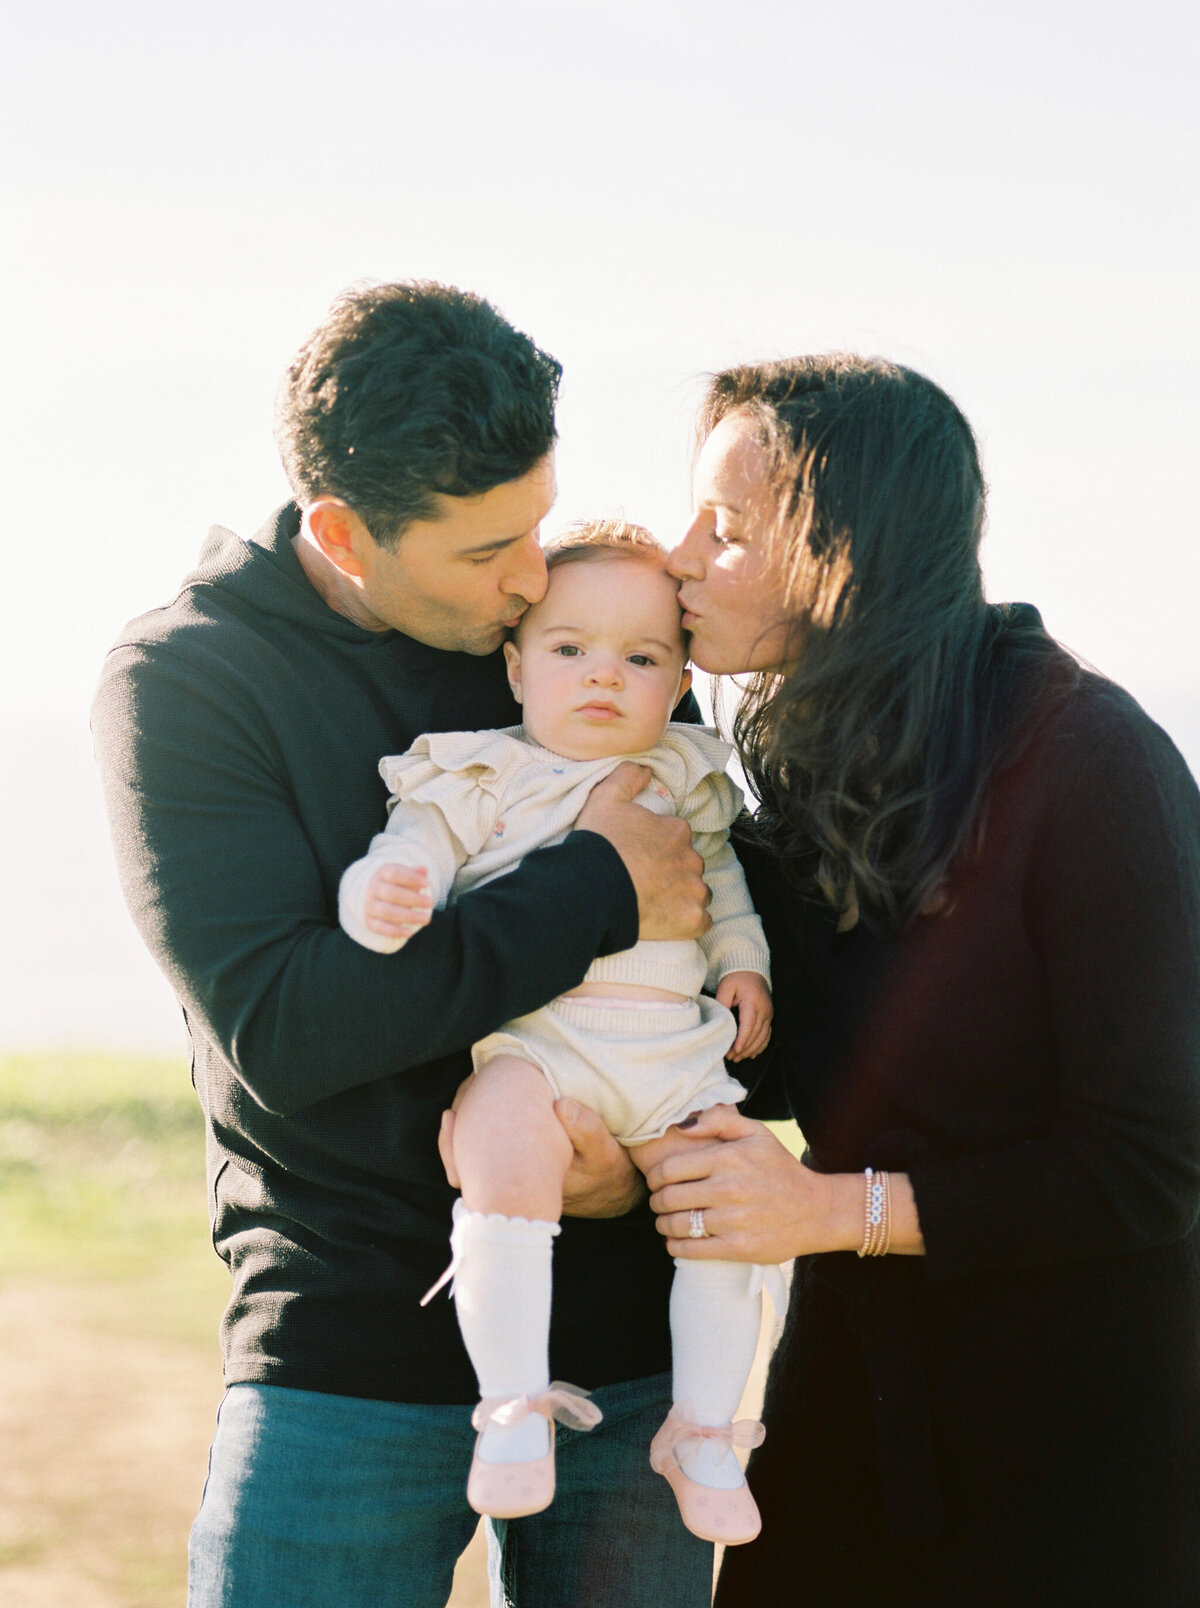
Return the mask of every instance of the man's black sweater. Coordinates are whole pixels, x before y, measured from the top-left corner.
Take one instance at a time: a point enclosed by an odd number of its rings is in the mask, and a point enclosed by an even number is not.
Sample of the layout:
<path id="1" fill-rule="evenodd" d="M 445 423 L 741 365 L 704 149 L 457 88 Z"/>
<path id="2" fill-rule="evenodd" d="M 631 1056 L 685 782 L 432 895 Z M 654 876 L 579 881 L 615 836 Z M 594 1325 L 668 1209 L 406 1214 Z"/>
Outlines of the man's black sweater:
<path id="1" fill-rule="evenodd" d="M 435 1150 L 439 1116 L 468 1070 L 470 1043 L 578 983 L 595 956 L 628 948 L 637 938 L 636 897 L 618 854 L 602 837 L 581 831 L 528 857 L 516 871 L 455 903 L 398 955 L 378 956 L 356 945 L 337 927 L 337 881 L 386 819 L 378 758 L 404 750 L 420 732 L 506 726 L 519 720 L 498 653 L 480 658 L 433 649 L 395 632 L 368 632 L 331 611 L 306 579 L 292 545 L 299 511 L 286 505 L 250 543 L 216 528 L 174 602 L 133 622 L 107 659 L 94 708 L 94 731 L 124 891 L 141 932 L 181 999 L 193 1044 L 193 1079 L 208 1120 L 208 1177 L 214 1241 L 235 1282 L 223 1329 L 226 1379 L 409 1402 L 473 1402 L 477 1390 L 448 1299 L 417 1305 L 446 1262 L 452 1197 Z M 567 1220 L 556 1250 L 552 1374 L 587 1387 L 656 1373 L 669 1365 L 666 1305 L 672 1267 L 646 1210 L 615 1221 Z"/>

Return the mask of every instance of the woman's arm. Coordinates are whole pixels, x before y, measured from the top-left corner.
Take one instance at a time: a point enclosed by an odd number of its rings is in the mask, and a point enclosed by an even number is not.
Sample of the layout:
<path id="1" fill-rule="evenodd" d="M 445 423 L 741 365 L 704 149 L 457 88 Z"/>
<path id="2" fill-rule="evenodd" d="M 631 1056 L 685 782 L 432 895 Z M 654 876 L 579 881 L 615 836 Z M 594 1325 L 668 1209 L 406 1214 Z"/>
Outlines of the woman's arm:
<path id="1" fill-rule="evenodd" d="M 924 1252 L 932 1278 L 1092 1259 L 1178 1239 L 1193 1227 L 1200 1207 L 1200 799 L 1184 764 L 1166 738 L 1120 694 L 1110 691 L 1098 714 L 1058 741 L 1036 783 L 1047 795 L 1026 875 L 1024 923 L 1039 960 L 1054 1076 L 1045 1086 L 1046 1118 L 1021 1141 L 966 1153 L 931 1155 L 892 1177 L 893 1251 Z M 675 1214 L 702 1206 L 730 1256 L 859 1248 L 849 1208 L 864 1201 L 861 1176 L 811 1174 L 740 1116 L 727 1125 L 729 1154 L 673 1161 L 651 1176 L 655 1207 Z M 685 1245 L 683 1255 L 719 1255 L 707 1240 Z M 664 1224 L 672 1245 L 688 1219 L 675 1216 Z"/>
<path id="2" fill-rule="evenodd" d="M 637 1158 L 652 1192 L 650 1201 L 671 1256 L 774 1264 L 816 1252 L 860 1250 L 864 1240 L 866 1182 L 863 1173 L 820 1174 L 801 1164 L 768 1129 L 728 1106 L 717 1106 L 697 1117 L 686 1130 L 673 1129 L 662 1139 L 638 1148 Z M 889 1174 L 892 1223 L 891 1254 L 923 1255 L 924 1246 L 911 1186 L 906 1174 Z M 702 1209 L 706 1237 L 690 1238 L 691 1211 Z"/>
<path id="3" fill-rule="evenodd" d="M 1176 1240 L 1191 1231 L 1200 1210 L 1200 793 L 1172 743 L 1120 689 L 1100 684 L 1038 762 L 1047 799 L 1025 877 L 1024 919 L 1039 964 L 1056 1082 L 1048 1088 L 1046 1121 L 1022 1143 L 980 1154 L 933 1157 L 912 1165 L 912 1178 L 934 1277 L 1107 1256 Z"/>

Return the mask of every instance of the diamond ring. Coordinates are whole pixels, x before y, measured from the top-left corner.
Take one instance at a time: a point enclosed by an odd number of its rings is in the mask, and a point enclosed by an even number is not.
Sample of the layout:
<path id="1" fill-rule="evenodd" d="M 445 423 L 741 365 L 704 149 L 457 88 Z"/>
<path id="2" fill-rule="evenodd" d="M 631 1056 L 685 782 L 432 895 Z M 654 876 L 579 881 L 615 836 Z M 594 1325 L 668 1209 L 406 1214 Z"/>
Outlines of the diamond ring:
<path id="1" fill-rule="evenodd" d="M 689 1238 L 696 1239 L 708 1237 L 708 1232 L 705 1225 L 703 1209 L 691 1209 L 690 1216 Z"/>

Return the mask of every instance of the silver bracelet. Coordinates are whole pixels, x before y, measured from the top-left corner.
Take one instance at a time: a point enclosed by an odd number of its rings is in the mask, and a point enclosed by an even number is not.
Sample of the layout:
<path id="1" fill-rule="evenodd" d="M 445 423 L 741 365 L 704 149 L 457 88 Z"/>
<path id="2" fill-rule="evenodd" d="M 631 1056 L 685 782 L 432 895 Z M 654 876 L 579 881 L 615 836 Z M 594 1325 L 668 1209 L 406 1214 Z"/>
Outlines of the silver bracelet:
<path id="1" fill-rule="evenodd" d="M 865 1191 L 864 1210 L 864 1232 L 862 1244 L 857 1253 L 859 1257 L 887 1255 L 890 1248 L 892 1222 L 890 1192 L 890 1175 L 885 1171 L 876 1171 L 869 1167 L 864 1170 Z"/>

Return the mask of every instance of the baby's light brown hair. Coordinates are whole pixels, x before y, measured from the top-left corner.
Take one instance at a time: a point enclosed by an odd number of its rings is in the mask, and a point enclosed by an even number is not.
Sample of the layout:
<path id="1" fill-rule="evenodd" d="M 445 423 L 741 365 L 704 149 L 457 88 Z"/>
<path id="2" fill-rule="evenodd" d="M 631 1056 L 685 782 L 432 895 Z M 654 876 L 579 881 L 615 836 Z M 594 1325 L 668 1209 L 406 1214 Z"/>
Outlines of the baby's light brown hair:
<path id="1" fill-rule="evenodd" d="M 647 529 L 622 519 L 611 517 L 592 520 L 583 520 L 572 523 L 545 549 L 544 556 L 548 572 L 566 563 L 622 559 L 644 562 L 665 570 L 666 552 Z"/>

